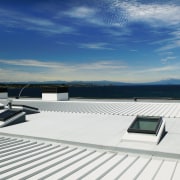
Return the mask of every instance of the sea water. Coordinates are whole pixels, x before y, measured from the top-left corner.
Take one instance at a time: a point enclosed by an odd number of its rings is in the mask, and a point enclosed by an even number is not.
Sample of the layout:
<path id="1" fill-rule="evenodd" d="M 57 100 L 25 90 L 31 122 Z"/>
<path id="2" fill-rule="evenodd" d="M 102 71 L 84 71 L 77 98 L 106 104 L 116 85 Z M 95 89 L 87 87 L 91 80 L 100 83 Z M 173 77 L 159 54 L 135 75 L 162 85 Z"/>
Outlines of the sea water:
<path id="1" fill-rule="evenodd" d="M 108 98 L 118 99 L 127 98 L 165 98 L 176 99 L 180 99 L 180 85 L 130 85 L 128 86 L 99 86 L 79 87 L 69 87 L 69 96 L 73 98 L 93 98 L 97 99 Z M 41 88 L 28 88 L 24 89 L 21 95 L 23 97 L 41 97 Z M 20 89 L 10 89 L 12 88 L 8 89 L 8 93 L 9 97 L 15 97 L 19 95 Z"/>

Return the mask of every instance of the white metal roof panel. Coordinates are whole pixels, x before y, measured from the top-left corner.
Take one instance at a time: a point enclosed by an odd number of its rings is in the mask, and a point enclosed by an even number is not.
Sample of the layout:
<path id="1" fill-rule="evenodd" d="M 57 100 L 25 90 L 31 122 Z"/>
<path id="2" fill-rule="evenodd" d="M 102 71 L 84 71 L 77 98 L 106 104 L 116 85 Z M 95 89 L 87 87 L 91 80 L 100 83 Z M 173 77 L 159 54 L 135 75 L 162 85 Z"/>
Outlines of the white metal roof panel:
<path id="1" fill-rule="evenodd" d="M 69 142 L 72 144 L 80 144 L 102 146 L 124 149 L 134 152 L 140 151 L 147 152 L 147 154 L 155 155 L 157 154 L 168 157 L 180 157 L 180 118 L 165 118 L 167 134 L 165 136 L 158 145 L 151 144 L 147 142 L 129 142 L 124 140 L 123 138 L 129 126 L 135 118 L 134 116 L 123 116 L 119 115 L 99 114 L 77 113 L 69 113 L 57 112 L 43 111 L 37 114 L 30 115 L 26 116 L 27 122 L 20 124 L 0 129 L 0 133 L 12 134 L 24 136 L 36 137 L 56 140 L 60 142 Z"/>
<path id="2" fill-rule="evenodd" d="M 161 166 L 157 173 L 155 175 L 154 179 L 171 179 L 173 176 L 174 170 L 176 167 L 176 163 L 178 162 L 170 161 L 164 161 Z"/>
<path id="3" fill-rule="evenodd" d="M 128 116 L 145 115 L 153 116 L 174 117 L 180 117 L 180 104 L 176 102 L 123 102 L 99 101 L 48 101 L 48 102 L 40 100 L 32 100 L 14 99 L 13 102 L 15 104 L 21 104 L 30 106 L 34 106 L 38 108 L 42 111 L 52 111 L 65 112 L 82 113 L 86 113 L 105 114 L 124 115 Z M 7 104 L 7 100 L 0 100 L 1 103 Z"/>
<path id="4" fill-rule="evenodd" d="M 13 102 L 15 104 L 21 104 L 39 108 L 42 111 L 52 111 L 63 112 L 82 113 L 86 113 L 105 114 L 124 115 L 128 116 L 145 115 L 154 116 L 173 117 L 180 117 L 180 105 L 179 103 L 167 102 L 135 102 L 113 102 L 107 101 L 109 102 L 99 101 L 48 101 L 48 102 L 40 100 L 30 100 L 14 99 Z M 7 101 L 0 100 L 1 103 L 7 104 Z"/>
<path id="5" fill-rule="evenodd" d="M 174 170 L 172 178 L 173 177 L 172 179 L 175 180 L 179 180 L 180 178 L 180 162 L 178 161 L 176 165 L 176 168 Z"/>
<path id="6" fill-rule="evenodd" d="M 4 146 L 4 150 L 0 150 L 0 179 L 9 179 L 14 180 L 21 179 L 69 179 L 67 180 L 76 179 L 85 179 L 89 180 L 98 179 L 137 179 L 180 179 L 180 164 L 179 160 L 173 159 L 168 159 L 157 157 L 132 154 L 103 150 L 74 146 L 70 146 L 65 144 L 39 140 L 4 136 L 0 135 L 0 145 L 2 145 L 6 142 L 13 144 L 14 141 L 24 142 L 24 147 L 20 144 L 9 152 L 9 147 Z"/>
<path id="7" fill-rule="evenodd" d="M 0 179 L 55 179 L 63 178 L 68 179 L 112 179 L 116 178 L 121 179 L 176 179 L 180 180 L 180 125 L 180 105 L 176 103 L 127 102 L 53 102 L 15 100 L 17 104 L 23 104 L 37 107 L 41 109 L 40 113 L 26 116 L 28 122 L 0 129 Z M 163 116 L 166 121 L 166 126 L 168 133 L 158 145 L 153 145 L 142 143 L 128 142 L 124 142 L 122 138 L 127 129 L 137 114 L 140 115 L 156 115 Z M 7 136 L 2 134 L 7 133 L 12 136 Z M 164 157 L 170 157 L 175 159 L 167 159 Z M 32 140 L 33 137 L 40 140 Z M 97 149 L 86 148 L 88 147 L 93 147 Z M 112 152 L 105 150 L 109 148 Z M 121 153 L 114 152 L 114 150 L 121 152 Z M 62 143 L 72 144 L 66 145 Z M 136 154 L 128 154 L 131 152 Z M 83 144 L 83 147 L 78 146 Z"/>
<path id="8" fill-rule="evenodd" d="M 151 160 L 144 169 L 140 175 L 140 176 L 137 177 L 138 180 L 146 180 L 144 179 L 148 180 L 152 180 L 156 173 L 156 171 L 158 171 L 160 167 L 163 162 L 163 160 L 161 159 L 151 159 Z"/>

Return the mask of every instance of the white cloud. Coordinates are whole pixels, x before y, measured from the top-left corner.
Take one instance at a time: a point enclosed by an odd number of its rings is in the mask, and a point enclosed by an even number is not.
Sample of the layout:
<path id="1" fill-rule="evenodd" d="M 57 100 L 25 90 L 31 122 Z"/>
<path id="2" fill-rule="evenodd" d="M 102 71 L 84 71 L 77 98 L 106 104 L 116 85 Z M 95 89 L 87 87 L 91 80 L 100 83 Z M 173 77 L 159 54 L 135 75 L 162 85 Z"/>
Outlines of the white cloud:
<path id="1" fill-rule="evenodd" d="M 180 14 L 180 6 L 173 4 L 159 3 L 159 4 L 155 2 L 150 4 L 146 3 L 147 4 L 140 3 L 136 1 L 125 1 L 123 2 L 119 0 L 115 0 L 112 4 L 112 8 L 113 7 L 116 9 L 120 8 L 119 9 L 120 12 L 124 11 L 124 15 L 125 13 L 127 17 L 129 22 L 145 22 L 153 26 L 161 26 L 178 25 L 180 22 L 180 18 L 179 20 Z"/>
<path id="2" fill-rule="evenodd" d="M 158 27 L 173 25 L 179 25 L 180 21 L 180 6 L 173 4 L 168 4 L 164 3 L 159 4 L 155 2 L 150 4 L 146 3 L 147 4 L 140 3 L 135 0 L 130 1 L 112 0 L 102 2 L 102 5 L 98 5 L 97 7 L 79 6 L 68 9 L 65 11 L 57 12 L 57 10 L 54 11 L 55 16 L 52 16 L 48 18 L 39 18 L 31 16 L 27 14 L 0 8 L 0 24 L 10 27 L 23 28 L 29 30 L 39 31 L 39 32 L 55 34 L 67 33 L 71 33 L 75 31 L 75 29 L 69 26 L 62 24 L 63 20 L 60 25 L 58 19 L 59 18 L 69 17 L 77 20 L 81 20 L 88 23 L 92 25 L 99 25 L 97 26 L 124 28 L 126 24 L 136 22 L 143 22 L 147 23 L 151 26 Z M 109 29 L 107 27 L 106 31 L 112 34 L 120 36 L 124 35 L 123 31 Z M 82 23 L 75 21 L 76 24 L 82 25 Z M 104 5 L 108 3 L 107 9 Z M 127 29 L 128 33 L 132 32 Z"/>
<path id="3" fill-rule="evenodd" d="M 169 56 L 160 60 L 165 63 L 172 60 L 174 60 L 178 57 L 173 56 Z"/>
<path id="4" fill-rule="evenodd" d="M 170 34 L 180 40 L 180 29 L 177 29 Z"/>
<path id="5" fill-rule="evenodd" d="M 119 70 L 117 71 L 124 69 L 125 69 L 128 67 L 121 62 L 115 61 L 96 61 L 98 62 L 94 62 L 87 64 L 82 64 L 77 66 L 80 66 L 80 69 L 91 70 Z"/>
<path id="6" fill-rule="evenodd" d="M 165 43 L 165 45 L 162 45 L 159 49 L 158 47 L 157 51 L 167 51 L 178 48 L 180 47 L 180 39 L 178 39 L 174 38 L 170 40 Z"/>
<path id="7" fill-rule="evenodd" d="M 158 53 L 161 55 L 169 56 L 173 56 L 174 53 L 171 51 L 165 51 L 163 52 Z"/>
<path id="8" fill-rule="evenodd" d="M 83 6 L 81 7 L 75 7 L 66 12 L 64 12 L 64 14 L 73 18 L 90 18 L 95 16 L 96 12 L 96 11 L 95 9 Z"/>
<path id="9" fill-rule="evenodd" d="M 138 52 L 138 50 L 136 49 L 132 49 L 129 51 L 134 52 Z"/>
<path id="10" fill-rule="evenodd" d="M 28 23 L 40 26 L 46 27 L 47 25 L 47 27 L 50 26 L 54 26 L 55 24 L 51 21 L 47 19 L 38 18 L 28 17 L 22 17 L 21 20 L 27 23 Z"/>
<path id="11" fill-rule="evenodd" d="M 87 44 L 84 43 L 79 45 L 80 48 L 94 49 L 98 50 L 102 49 L 103 50 L 113 50 L 113 49 L 108 47 L 108 43 L 104 43 L 100 42 L 98 43 L 85 43 Z"/>
<path id="12" fill-rule="evenodd" d="M 52 68 L 61 67 L 62 65 L 61 63 L 51 62 L 47 62 L 35 60 L 11 60 L 0 59 L 0 63 L 11 65 L 18 66 L 26 66 L 37 67 Z"/>
<path id="13" fill-rule="evenodd" d="M 93 7 L 84 6 L 80 6 L 74 7 L 70 9 L 63 13 L 66 16 L 71 18 L 75 18 L 85 22 L 91 25 L 95 25 L 105 27 L 118 27 L 118 28 L 123 26 L 127 23 L 127 19 L 125 15 L 124 17 L 124 14 L 116 12 L 109 6 L 106 9 L 105 6 L 106 2 L 103 2 L 102 5 L 98 5 Z M 62 12 L 60 12 L 57 17 L 62 17 Z"/>
<path id="14" fill-rule="evenodd" d="M 156 51 L 161 53 L 162 55 L 162 53 L 166 54 L 172 50 L 180 47 L 180 32 L 179 28 L 178 28 L 174 30 L 170 30 L 172 31 L 168 33 L 168 37 L 163 39 L 162 40 L 151 43 L 151 44 L 156 45 L 157 45 L 160 47 L 156 49 Z"/>
<path id="15" fill-rule="evenodd" d="M 115 29 L 111 28 L 104 28 L 102 31 L 106 34 L 107 34 L 111 35 L 115 37 L 115 36 L 123 38 L 121 37 L 126 36 L 131 35 L 132 31 L 130 28 L 124 27 L 123 26 L 123 30 L 120 30 L 117 26 Z"/>
<path id="16" fill-rule="evenodd" d="M 71 8 L 70 9 L 63 13 L 62 12 L 58 13 L 57 17 L 55 18 L 62 18 L 62 14 L 67 17 L 74 18 L 74 19 L 82 21 L 87 24 L 93 25 L 104 26 L 108 26 L 106 25 L 108 24 L 104 23 L 103 18 L 100 14 L 99 16 L 99 9 L 94 7 L 92 8 L 84 6 L 79 6 Z M 76 21 L 76 22 L 77 23 L 79 21 Z"/>
<path id="17" fill-rule="evenodd" d="M 66 63 L 52 62 L 47 62 L 36 60 L 4 60 L 0 59 L 0 64 L 4 64 L 4 69 L 0 69 L 0 81 L 34 81 L 57 80 L 70 80 L 68 81 L 75 80 L 100 80 L 105 79 L 110 80 L 118 77 L 112 77 L 115 75 L 114 72 L 119 72 L 123 71 L 127 69 L 127 66 L 122 63 L 123 62 L 117 61 L 106 61 L 108 60 L 95 61 L 87 63 Z M 33 70 L 33 74 L 32 72 L 32 68 L 30 67 L 37 68 L 41 68 L 37 71 Z"/>
<path id="18" fill-rule="evenodd" d="M 46 75 L 41 73 L 41 72 L 36 73 L 21 71 L 10 69 L 0 69 L 0 81 L 3 82 L 8 82 L 15 81 L 13 82 L 28 81 L 41 81 L 45 80 L 45 77 L 47 78 L 49 77 L 44 76 Z"/>
<path id="19" fill-rule="evenodd" d="M 177 66 L 178 65 L 173 65 L 171 66 L 163 66 L 152 68 L 147 68 L 147 67 L 142 70 L 138 70 L 136 73 L 140 74 L 145 73 L 151 73 L 151 74 L 155 73 L 156 74 L 158 72 L 166 72 L 167 74 L 168 70 L 170 73 L 170 71 L 179 70 L 180 69 L 179 65 Z"/>
<path id="20" fill-rule="evenodd" d="M 69 26 L 60 24 L 50 18 L 38 18 L 31 15 L 26 14 L 10 10 L 0 8 L 0 24 L 6 27 L 13 28 L 17 28 L 21 29 L 37 31 L 42 33 L 51 34 L 51 35 L 54 34 L 71 33 L 75 31 L 75 29 Z"/>
<path id="21" fill-rule="evenodd" d="M 115 60 L 103 60 L 95 61 L 84 63 L 74 63 L 56 62 L 50 61 L 52 62 L 46 62 L 38 60 L 4 60 L 0 59 L 0 64 L 4 64 L 2 69 L 0 69 L 0 81 L 40 81 L 63 80 L 69 81 L 76 80 L 108 80 L 130 82 L 148 82 L 155 81 L 163 79 L 167 79 L 171 77 L 180 77 L 180 65 L 178 64 L 165 66 L 165 65 L 157 67 L 147 68 L 149 67 L 143 67 L 129 66 L 121 61 Z M 30 67 L 37 68 L 41 68 L 37 71 L 32 71 Z"/>
<path id="22" fill-rule="evenodd" d="M 48 62 L 36 60 L 28 60 L 30 59 L 24 60 L 10 60 L 0 59 L 0 63 L 7 64 L 5 65 L 17 66 L 21 67 L 21 66 L 42 68 L 49 69 L 64 69 L 64 71 L 77 71 L 85 69 L 93 70 L 106 69 L 119 69 L 125 68 L 127 67 L 120 62 L 118 61 L 95 61 L 87 63 L 68 63 L 52 62 L 54 61 Z"/>
<path id="23" fill-rule="evenodd" d="M 145 23 L 152 27 L 157 28 L 165 27 L 174 29 L 173 28 L 180 25 L 180 6 L 176 4 L 171 3 L 159 3 L 155 1 L 150 3 L 141 3 L 135 0 L 127 1 L 128 0 L 121 1 L 123 0 L 106 0 L 108 1 L 103 1 L 102 6 L 98 5 L 97 7 L 90 7 L 82 6 L 74 7 L 70 9 L 63 13 L 64 15 L 69 17 L 79 19 L 77 20 L 83 21 L 89 25 L 95 25 L 105 27 L 105 32 L 115 36 L 122 36 L 126 34 L 128 35 L 132 33 L 132 31 L 128 25 L 132 23 L 138 23 L 140 22 Z M 108 7 L 104 5 L 108 3 Z M 80 26 L 83 22 L 79 24 Z M 62 16 L 62 11 L 61 14 Z M 123 27 L 123 32 L 122 30 Z M 178 33 L 180 32 L 175 32 Z"/>
<path id="24" fill-rule="evenodd" d="M 178 64 L 174 65 L 169 65 L 165 66 L 165 65 L 157 67 L 150 67 L 152 68 L 146 67 L 130 67 L 126 72 L 126 76 L 123 77 L 123 73 L 122 76 L 125 81 L 132 82 L 152 82 L 161 80 L 166 79 L 168 79 L 174 77 L 179 78 L 180 76 L 180 65 Z"/>

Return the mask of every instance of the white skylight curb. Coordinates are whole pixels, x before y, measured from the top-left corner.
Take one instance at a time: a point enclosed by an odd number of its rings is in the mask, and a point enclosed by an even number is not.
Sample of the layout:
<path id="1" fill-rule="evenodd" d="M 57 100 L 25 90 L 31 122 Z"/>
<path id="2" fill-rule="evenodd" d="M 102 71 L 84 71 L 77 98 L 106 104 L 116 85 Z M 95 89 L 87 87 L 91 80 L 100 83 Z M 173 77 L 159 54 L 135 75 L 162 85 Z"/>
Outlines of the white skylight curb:
<path id="1" fill-rule="evenodd" d="M 126 131 L 123 137 L 122 136 L 122 141 L 133 141 L 138 142 L 149 143 L 158 144 L 161 139 L 162 138 L 165 127 L 165 121 L 166 120 L 162 119 L 162 123 L 157 135 L 155 134 L 150 134 L 138 133 L 134 133 L 130 132 L 130 133 Z"/>

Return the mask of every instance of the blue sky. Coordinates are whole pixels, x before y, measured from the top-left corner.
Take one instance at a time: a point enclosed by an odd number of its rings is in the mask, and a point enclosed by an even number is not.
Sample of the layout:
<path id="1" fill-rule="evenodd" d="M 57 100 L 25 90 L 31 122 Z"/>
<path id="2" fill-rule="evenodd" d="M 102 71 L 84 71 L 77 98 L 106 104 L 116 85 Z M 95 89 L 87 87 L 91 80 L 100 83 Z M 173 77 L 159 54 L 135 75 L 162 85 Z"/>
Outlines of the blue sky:
<path id="1" fill-rule="evenodd" d="M 172 78 L 180 78 L 180 1 L 176 0 L 76 0 L 0 0 L 0 82 L 9 81 L 44 81 L 63 80 L 67 81 L 80 80 L 87 81 L 106 80 L 128 82 L 149 82 Z"/>

